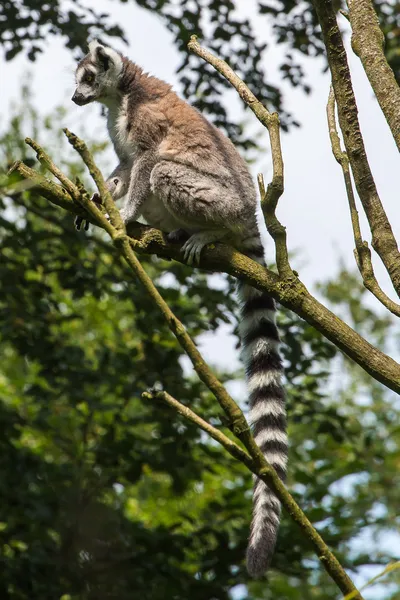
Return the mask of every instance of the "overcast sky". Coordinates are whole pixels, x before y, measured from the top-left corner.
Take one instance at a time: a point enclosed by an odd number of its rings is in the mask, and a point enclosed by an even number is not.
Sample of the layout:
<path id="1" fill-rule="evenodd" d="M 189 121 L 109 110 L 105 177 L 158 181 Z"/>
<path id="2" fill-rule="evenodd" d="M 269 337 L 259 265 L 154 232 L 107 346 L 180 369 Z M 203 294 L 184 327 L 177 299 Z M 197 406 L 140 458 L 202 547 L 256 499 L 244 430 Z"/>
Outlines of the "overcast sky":
<path id="1" fill-rule="evenodd" d="M 304 283 L 313 290 L 313 283 L 333 276 L 337 273 L 339 256 L 350 267 L 354 266 L 353 250 L 354 244 L 341 172 L 331 153 L 325 113 L 330 81 L 328 75 L 322 73 L 323 60 L 303 60 L 313 92 L 309 97 L 281 82 L 275 65 L 282 49 L 271 46 L 266 55 L 265 68 L 270 80 L 284 89 L 286 107 L 303 126 L 283 135 L 282 143 L 285 166 L 285 192 L 279 203 L 278 216 L 287 229 L 289 250 L 297 251 L 294 263 Z M 18 99 L 21 84 L 27 72 L 33 70 L 34 102 L 43 114 L 60 104 L 69 104 L 71 111 L 61 126 L 73 128 L 75 117 L 85 115 L 85 125 L 99 131 L 101 138 L 106 137 L 105 123 L 99 119 L 99 106 L 77 107 L 70 101 L 74 88 L 74 61 L 61 40 L 51 37 L 44 52 L 33 65 L 21 55 L 8 64 L 0 59 L 0 79 L 3 83 L 0 95 L 0 129 L 6 128 L 11 101 Z M 399 186 L 398 181 L 399 158 L 395 144 L 358 60 L 352 53 L 347 42 L 351 69 L 365 144 L 376 183 L 396 237 L 400 239 Z M 127 34 L 129 47 L 115 42 L 115 47 L 121 50 L 146 70 L 174 85 L 176 91 L 180 92 L 175 71 L 180 60 L 171 36 L 157 16 L 131 3 L 110 2 L 103 0 L 86 0 L 85 3 L 105 12 L 112 10 L 112 20 L 120 24 Z M 211 343 L 205 342 L 203 346 L 208 359 L 223 365 L 236 364 L 237 356 L 233 341 L 226 328 Z M 261 170 L 267 181 L 271 173 L 270 156 L 267 151 L 252 168 L 254 175 Z M 249 110 L 245 115 L 253 132 L 268 144 L 267 134 Z M 394 299 L 388 278 L 379 261 L 374 260 L 382 287 Z M 267 35 L 266 21 L 259 17 L 254 23 L 259 37 Z M 370 242 L 370 237 L 365 220 L 360 211 L 363 235 Z M 237 115 L 240 101 L 232 97 L 231 110 Z M 246 11 L 254 11 L 255 0 L 245 0 Z M 268 245 L 271 261 L 274 255 L 271 241 Z M 109 172 L 116 166 L 110 163 Z"/>

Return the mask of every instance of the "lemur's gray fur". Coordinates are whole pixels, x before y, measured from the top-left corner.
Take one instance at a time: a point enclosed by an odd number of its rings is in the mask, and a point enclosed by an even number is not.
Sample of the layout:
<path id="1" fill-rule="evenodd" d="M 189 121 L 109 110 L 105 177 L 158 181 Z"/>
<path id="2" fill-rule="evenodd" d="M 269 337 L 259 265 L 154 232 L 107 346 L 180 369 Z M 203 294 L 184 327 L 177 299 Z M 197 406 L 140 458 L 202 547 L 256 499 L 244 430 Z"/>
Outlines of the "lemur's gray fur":
<path id="1" fill-rule="evenodd" d="M 112 49 L 94 41 L 89 46 L 89 54 L 79 62 L 76 72 L 77 87 L 72 99 L 78 106 L 97 101 L 108 107 L 108 130 L 120 162 L 106 182 L 115 200 L 127 194 L 121 214 L 125 223 L 143 217 L 148 224 L 166 231 L 176 240 L 183 231 L 190 237 L 182 247 L 188 262 L 197 262 L 202 249 L 207 243 L 223 240 L 264 265 L 263 252 L 256 220 L 257 197 L 255 188 L 246 165 L 231 142 L 196 110 L 176 95 L 167 84 L 146 74 L 136 65 Z M 250 398 L 250 417 L 256 441 L 281 478 L 286 478 L 287 446 L 284 394 L 281 382 L 282 366 L 278 351 L 279 337 L 275 322 L 275 303 L 268 295 L 240 281 L 239 292 L 242 303 L 242 317 L 239 327 Z M 254 508 L 247 557 L 248 570 L 251 575 L 260 576 L 268 566 L 274 549 L 279 525 L 280 503 L 270 489 L 260 480 L 256 480 L 254 488 Z"/>

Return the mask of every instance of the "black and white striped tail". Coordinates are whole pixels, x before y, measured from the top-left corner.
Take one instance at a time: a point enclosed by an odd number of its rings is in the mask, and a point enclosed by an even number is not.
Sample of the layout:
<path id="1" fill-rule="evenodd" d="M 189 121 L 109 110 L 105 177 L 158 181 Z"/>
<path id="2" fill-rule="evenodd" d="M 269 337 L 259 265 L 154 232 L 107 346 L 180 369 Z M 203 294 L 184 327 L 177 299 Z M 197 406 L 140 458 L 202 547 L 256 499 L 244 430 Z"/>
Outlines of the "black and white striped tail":
<path id="1" fill-rule="evenodd" d="M 281 479 L 285 480 L 287 457 L 287 447 L 285 397 L 281 381 L 282 373 L 282 364 L 279 354 L 279 336 L 275 321 L 275 302 L 268 294 L 259 291 L 240 281 L 238 290 L 242 305 L 242 317 L 239 329 L 242 347 L 242 357 L 246 371 L 250 405 L 249 416 L 256 442 L 263 452 L 268 462 L 274 467 Z M 280 502 L 264 482 L 256 478 L 253 495 L 253 513 L 247 555 L 247 566 L 249 574 L 254 577 L 262 575 L 268 567 L 274 550 L 279 526 L 280 514 Z M 250 257 L 264 265 L 263 252 L 261 247 L 245 253 Z"/>

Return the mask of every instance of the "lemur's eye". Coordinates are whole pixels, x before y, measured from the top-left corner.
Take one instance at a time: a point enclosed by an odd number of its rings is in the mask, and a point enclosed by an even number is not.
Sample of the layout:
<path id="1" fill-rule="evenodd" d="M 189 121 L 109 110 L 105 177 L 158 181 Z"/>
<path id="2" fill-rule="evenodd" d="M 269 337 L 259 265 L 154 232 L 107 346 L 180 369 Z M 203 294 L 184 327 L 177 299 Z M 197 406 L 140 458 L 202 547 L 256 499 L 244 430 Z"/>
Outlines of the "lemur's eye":
<path id="1" fill-rule="evenodd" d="M 85 78 L 88 83 L 92 83 L 94 80 L 94 75 L 92 74 L 87 74 Z"/>

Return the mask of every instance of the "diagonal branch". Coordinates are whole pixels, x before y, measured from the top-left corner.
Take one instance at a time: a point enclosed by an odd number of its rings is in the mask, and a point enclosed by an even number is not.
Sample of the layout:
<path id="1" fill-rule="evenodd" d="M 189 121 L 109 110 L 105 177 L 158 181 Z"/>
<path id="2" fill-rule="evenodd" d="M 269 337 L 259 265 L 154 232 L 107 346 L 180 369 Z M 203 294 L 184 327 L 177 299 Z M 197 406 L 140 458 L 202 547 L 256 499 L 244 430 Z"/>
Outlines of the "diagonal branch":
<path id="1" fill-rule="evenodd" d="M 343 134 L 344 143 L 352 171 L 357 191 L 369 223 L 372 236 L 372 246 L 381 259 L 388 272 L 396 293 L 400 296 L 400 252 L 389 221 L 379 196 L 368 161 L 358 119 L 358 113 L 346 53 L 341 35 L 338 26 L 332 0 L 313 0 L 321 28 L 326 49 L 338 111 L 339 124 Z"/>
<path id="2" fill-rule="evenodd" d="M 194 423 L 218 442 L 235 458 L 240 461 L 253 473 L 267 484 L 273 490 L 292 519 L 299 527 L 311 544 L 327 572 L 344 594 L 351 593 L 356 600 L 362 600 L 362 597 L 336 558 L 286 488 L 273 468 L 266 460 L 259 448 L 255 445 L 253 437 L 251 445 L 244 444 L 248 452 L 243 449 L 219 430 L 212 426 L 188 407 L 178 401 L 165 391 L 154 391 L 150 390 L 142 395 L 145 399 L 153 399 L 162 400 L 180 414 Z"/>
<path id="3" fill-rule="evenodd" d="M 75 202 L 80 203 L 80 193 L 78 188 L 54 163 L 42 147 L 33 140 L 27 137 L 25 141 L 36 153 L 37 158 L 41 164 L 55 176 L 60 182 L 65 189 L 75 201 Z"/>
<path id="4" fill-rule="evenodd" d="M 214 427 L 198 415 L 187 406 L 178 401 L 165 391 L 160 391 L 148 390 L 141 395 L 145 400 L 161 400 L 167 404 L 182 416 L 189 420 L 204 431 L 220 444 L 235 458 L 247 466 L 253 473 L 255 468 L 254 463 L 250 455 L 237 444 L 218 429 Z M 284 492 L 288 493 L 286 487 Z"/>
<path id="5" fill-rule="evenodd" d="M 379 21 L 371 0 L 355 0 L 348 1 L 349 9 L 348 15 L 352 30 L 352 48 L 356 55 L 360 58 L 366 74 L 373 89 L 381 109 L 386 119 L 397 146 L 400 152 L 400 88 L 397 83 L 393 72 L 386 59 L 384 51 L 384 35 L 380 28 Z"/>
<path id="6" fill-rule="evenodd" d="M 100 170 L 95 163 L 85 143 L 74 134 L 67 129 L 63 129 L 64 132 L 69 142 L 80 155 L 88 168 L 89 172 L 93 179 L 96 185 L 102 201 L 110 217 L 112 223 L 116 229 L 125 232 L 125 226 L 118 210 L 107 187 L 102 174 Z"/>
<path id="7" fill-rule="evenodd" d="M 359 220 L 353 189 L 351 178 L 348 158 L 346 152 L 342 151 L 336 124 L 335 113 L 335 94 L 331 86 L 327 107 L 327 116 L 329 132 L 331 141 L 332 151 L 336 160 L 340 165 L 342 169 L 348 200 L 355 244 L 355 248 L 354 253 L 357 265 L 363 280 L 365 286 L 386 308 L 396 316 L 400 316 L 400 306 L 389 298 L 384 292 L 379 285 L 374 272 L 372 263 L 371 254 L 367 241 L 363 240 Z"/>
<path id="8" fill-rule="evenodd" d="M 378 381 L 400 394 L 400 364 L 370 344 L 361 336 L 312 296 L 302 282 L 297 278 L 291 281 L 281 281 L 277 274 L 265 268 L 232 248 L 222 244 L 216 244 L 213 249 L 206 247 L 202 252 L 199 268 L 214 272 L 224 272 L 244 280 L 254 287 L 268 293 L 282 304 L 303 318 Z M 18 172 L 22 178 L 34 182 L 34 190 L 55 204 L 98 225 L 115 237 L 114 229 L 94 203 L 88 203 L 88 210 L 75 203 L 62 187 L 49 181 L 32 169 L 20 162 L 15 162 L 10 172 Z M 130 245 L 137 253 L 152 254 L 184 263 L 180 244 L 168 242 L 166 236 L 161 231 L 136 223 L 130 223 L 127 228 Z"/>

